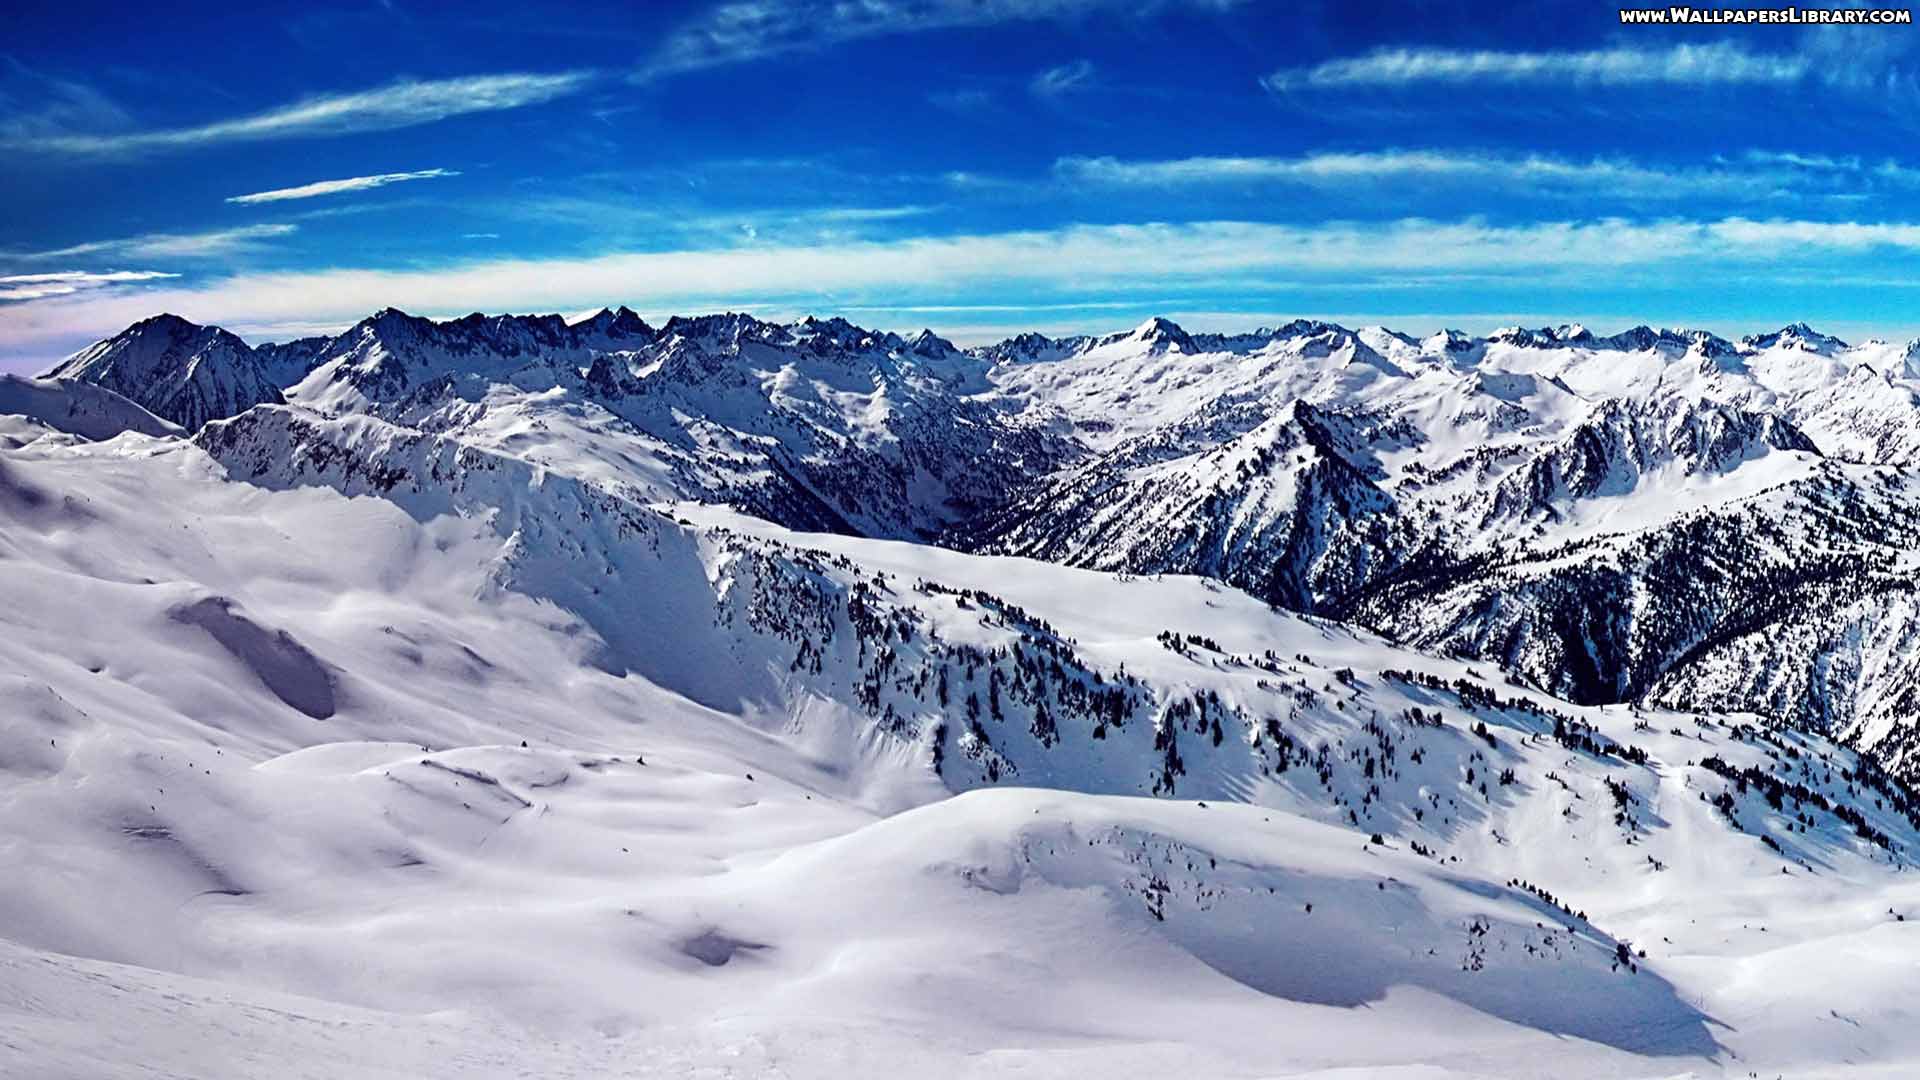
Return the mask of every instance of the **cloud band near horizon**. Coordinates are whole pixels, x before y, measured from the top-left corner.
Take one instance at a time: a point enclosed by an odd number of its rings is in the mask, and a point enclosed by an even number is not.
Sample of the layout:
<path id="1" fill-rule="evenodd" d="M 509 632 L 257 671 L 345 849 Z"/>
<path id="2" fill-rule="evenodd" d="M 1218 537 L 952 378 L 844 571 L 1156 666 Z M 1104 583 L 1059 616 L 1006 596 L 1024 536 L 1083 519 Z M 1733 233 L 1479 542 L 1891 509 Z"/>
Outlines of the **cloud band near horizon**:
<path id="1" fill-rule="evenodd" d="M 796 247 L 751 247 L 652 253 L 618 253 L 578 259 L 514 259 L 470 262 L 423 270 L 344 269 L 241 274 L 173 288 L 138 285 L 0 305 L 0 356 L 28 359 L 111 333 L 161 310 L 220 325 L 346 325 L 386 305 L 439 314 L 481 310 L 579 310 L 619 301 L 658 310 L 699 302 L 777 301 L 831 309 L 883 300 L 893 306 L 997 299 L 1014 290 L 1027 302 L 1111 299 L 1181 285 L 1270 288 L 1348 283 L 1386 290 L 1409 280 L 1529 278 L 1531 284 L 1574 265 L 1586 280 L 1686 262 L 1698 269 L 1740 267 L 1779 276 L 1806 270 L 1823 256 L 1879 251 L 1920 256 L 1920 223 L 1873 223 L 1725 218 L 1712 221 L 1570 221 L 1513 226 L 1408 219 L 1380 224 L 1340 223 L 1309 227 L 1230 221 L 1073 226 L 1061 229 Z"/>

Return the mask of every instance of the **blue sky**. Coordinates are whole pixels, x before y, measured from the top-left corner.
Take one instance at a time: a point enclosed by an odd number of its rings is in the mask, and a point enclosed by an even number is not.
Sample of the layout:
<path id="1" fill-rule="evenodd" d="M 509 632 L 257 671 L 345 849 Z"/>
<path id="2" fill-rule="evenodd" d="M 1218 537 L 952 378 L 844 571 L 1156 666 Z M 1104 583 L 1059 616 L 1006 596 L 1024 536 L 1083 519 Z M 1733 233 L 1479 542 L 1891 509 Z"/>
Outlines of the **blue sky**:
<path id="1" fill-rule="evenodd" d="M 1580 320 L 1603 330 L 1641 321 L 1743 333 L 1801 318 L 1843 335 L 1920 336 L 1920 54 L 1915 27 L 1622 27 L 1614 6 L 1187 0 L 740 0 L 679 4 L 442 5 L 111 5 L 76 1 L 12 10 L 0 60 L 0 366 L 32 367 L 162 309 L 264 340 L 337 329 L 386 304 L 437 317 L 475 310 L 577 312 L 623 302 L 649 316 L 718 309 L 835 314 L 891 329 L 930 327 L 969 342 L 1028 328 L 1068 331 L 1125 326 L 1157 312 L 1194 327 L 1247 327 L 1303 315 L 1427 330 Z"/>

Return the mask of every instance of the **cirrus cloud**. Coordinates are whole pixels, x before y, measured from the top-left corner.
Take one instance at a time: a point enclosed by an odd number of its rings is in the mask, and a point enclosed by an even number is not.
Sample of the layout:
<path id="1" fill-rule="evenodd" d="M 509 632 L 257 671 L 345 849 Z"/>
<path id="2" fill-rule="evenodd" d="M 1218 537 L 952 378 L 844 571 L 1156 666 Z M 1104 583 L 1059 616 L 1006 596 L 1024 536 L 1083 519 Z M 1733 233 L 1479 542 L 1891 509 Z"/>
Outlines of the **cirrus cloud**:
<path id="1" fill-rule="evenodd" d="M 27 301 L 74 294 L 82 291 L 124 284 L 174 278 L 180 275 L 159 271 L 61 271 L 29 274 L 0 275 L 0 301 Z"/>
<path id="2" fill-rule="evenodd" d="M 1910 187 L 1913 171 L 1890 162 L 1867 170 L 1861 163 L 1788 154 L 1750 153 L 1737 160 L 1716 159 L 1701 165 L 1659 166 L 1621 157 L 1576 159 L 1545 155 L 1426 149 L 1391 149 L 1375 151 L 1328 151 L 1296 156 L 1200 156 L 1172 159 L 1127 160 L 1108 156 L 1059 158 L 1053 168 L 1056 179 L 1073 186 L 1107 188 L 1167 188 L 1213 185 L 1284 183 L 1343 191 L 1356 184 L 1468 184 L 1505 187 L 1529 195 L 1571 195 L 1674 200 L 1709 194 L 1747 197 L 1858 193 L 1872 186 Z"/>
<path id="3" fill-rule="evenodd" d="M 1808 56 L 1792 53 L 1755 53 L 1733 43 L 1718 42 L 1654 48 L 1621 47 L 1578 51 L 1540 51 L 1464 50 L 1441 48 L 1381 48 L 1357 57 L 1332 59 L 1310 67 L 1282 69 L 1266 77 L 1265 84 L 1276 91 L 1404 87 L 1438 83 L 1649 85 L 1705 86 L 1712 85 L 1794 84 L 1811 74 L 1814 66 Z"/>
<path id="4" fill-rule="evenodd" d="M 121 156 L 198 147 L 212 144 L 341 135 L 399 129 L 466 114 L 504 110 L 545 103 L 583 90 L 594 77 L 591 72 L 573 71 L 547 74 L 517 73 L 470 76 L 433 80 L 404 80 L 371 90 L 315 96 L 264 111 L 193 126 L 105 133 L 45 132 L 12 136 L 0 141 L 0 146 L 19 151 L 90 156 Z"/>
<path id="5" fill-rule="evenodd" d="M 1093 79 L 1095 68 L 1090 61 L 1082 59 L 1046 69 L 1037 74 L 1030 82 L 1029 89 L 1035 96 L 1045 99 L 1057 99 L 1089 87 Z"/>
<path id="6" fill-rule="evenodd" d="M 374 189 L 396 183 L 415 180 L 454 177 L 460 176 L 459 172 L 442 168 L 435 168 L 419 171 L 391 173 L 311 182 L 307 184 L 228 197 L 225 202 L 247 205 L 312 198 L 336 194 Z"/>

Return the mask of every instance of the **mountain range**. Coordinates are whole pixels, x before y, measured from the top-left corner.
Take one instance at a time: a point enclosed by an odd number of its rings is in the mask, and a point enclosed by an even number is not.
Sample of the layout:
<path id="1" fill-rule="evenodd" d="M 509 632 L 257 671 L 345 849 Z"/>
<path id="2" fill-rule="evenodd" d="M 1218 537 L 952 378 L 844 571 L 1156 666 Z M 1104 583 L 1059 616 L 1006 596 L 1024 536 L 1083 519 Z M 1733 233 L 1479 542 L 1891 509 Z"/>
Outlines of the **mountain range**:
<path id="1" fill-rule="evenodd" d="M 526 460 L 648 500 L 718 502 L 791 528 L 921 542 L 1131 574 L 1188 573 L 1214 577 L 1286 609 L 1351 621 L 1409 644 L 1484 660 L 1571 701 L 1750 711 L 1881 753 L 1904 770 L 1910 697 L 1919 674 L 1901 645 L 1917 632 L 1909 575 L 1915 516 L 1905 477 L 1920 448 L 1920 344 L 1847 343 L 1798 323 L 1734 342 L 1705 332 L 1637 327 L 1604 337 L 1578 326 L 1413 336 L 1304 320 L 1244 334 L 1192 334 L 1161 318 L 1124 333 L 1056 339 L 1032 333 L 964 351 L 926 330 L 908 339 L 835 319 L 776 324 L 737 314 L 671 319 L 657 329 L 623 307 L 580 319 L 474 315 L 442 323 L 384 310 L 338 336 L 251 348 L 224 331 L 157 316 L 78 354 L 47 373 L 108 388 L 187 430 L 283 400 L 325 416 L 364 415 Z"/>
<path id="2" fill-rule="evenodd" d="M 1665 1075 L 1920 1062 L 1902 1008 L 1920 831 L 1916 552 L 1920 545 L 1920 345 L 1844 342 L 1800 324 L 1739 339 L 1641 326 L 1603 337 L 1578 326 L 1416 336 L 1307 320 L 1242 334 L 1194 334 L 1163 318 L 1108 336 L 1021 335 L 977 349 L 812 317 L 782 324 L 735 313 L 647 322 L 623 307 L 588 317 L 376 314 L 336 336 L 262 345 L 162 314 L 28 378 L 0 380 L 0 671 L 0 856 L 29 873 L 0 876 L 0 1051 L 45 1075 L 244 1075 L 266 1054 L 325 1063 L 324 1074 L 951 1073 L 980 1060 L 1042 1076 L 1432 1071 L 1423 1075 Z M 71 1017 L 119 1017 L 112 1046 L 81 1037 Z"/>

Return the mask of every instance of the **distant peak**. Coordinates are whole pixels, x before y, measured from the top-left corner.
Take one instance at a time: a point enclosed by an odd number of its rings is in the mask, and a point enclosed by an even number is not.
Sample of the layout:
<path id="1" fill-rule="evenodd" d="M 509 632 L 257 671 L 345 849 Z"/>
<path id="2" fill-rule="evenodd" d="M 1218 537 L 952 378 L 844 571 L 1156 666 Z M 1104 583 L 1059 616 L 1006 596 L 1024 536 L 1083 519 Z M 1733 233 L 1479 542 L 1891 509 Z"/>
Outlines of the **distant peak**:
<path id="1" fill-rule="evenodd" d="M 355 330 L 362 333 L 388 338 L 403 335 L 419 327 L 436 325 L 429 320 L 412 315 L 397 308 L 389 306 L 382 308 L 356 325 Z"/>
<path id="2" fill-rule="evenodd" d="M 973 355 L 998 362 L 1026 363 L 1047 359 L 1058 359 L 1102 340 L 1082 336 L 1078 337 L 1053 338 L 1039 332 L 1027 331 L 993 344 L 968 350 Z"/>
<path id="3" fill-rule="evenodd" d="M 197 324 L 169 312 L 142 320 L 62 361 L 48 375 L 86 382 L 116 393 L 163 419 L 192 430 L 208 420 L 232 415 L 261 402 L 278 403 L 281 399 L 277 388 L 269 384 L 251 347 L 224 328 Z"/>
<path id="4" fill-rule="evenodd" d="M 1160 316 L 1155 316 L 1148 319 L 1135 328 L 1131 336 L 1138 339 L 1147 340 L 1166 338 L 1186 338 L 1184 330 L 1172 321 Z"/>
<path id="5" fill-rule="evenodd" d="M 95 348 L 108 347 L 144 338 L 150 339 L 163 338 L 171 345 L 200 349 L 217 347 L 240 353 L 251 352 L 250 347 L 237 336 L 219 326 L 199 324 L 172 313 L 161 313 L 136 322 L 120 332 L 98 343 Z"/>
<path id="6" fill-rule="evenodd" d="M 1271 336 L 1277 339 L 1316 336 L 1327 334 L 1348 334 L 1347 329 L 1337 324 L 1314 319 L 1297 318 L 1271 331 Z"/>
<path id="7" fill-rule="evenodd" d="M 1589 344 L 1595 339 L 1585 327 L 1578 324 L 1569 324 L 1560 328 L 1546 327 L 1531 329 L 1518 326 L 1502 327 L 1487 337 L 1489 341 L 1518 347 L 1551 348 Z"/>
<path id="8" fill-rule="evenodd" d="M 865 329 L 854 324 L 843 317 L 837 316 L 822 318 L 809 314 L 796 321 L 793 325 L 797 330 L 843 334 L 853 332 L 864 334 L 869 333 Z"/>
<path id="9" fill-rule="evenodd" d="M 201 329 L 200 325 L 171 312 L 163 312 L 134 323 L 129 329 L 134 329 L 156 327 L 177 327 L 193 329 Z"/>
<path id="10" fill-rule="evenodd" d="M 603 308 L 588 317 L 573 325 L 583 330 L 598 332 L 613 337 L 651 336 L 652 329 L 640 316 L 625 305 L 613 309 Z"/>
<path id="11" fill-rule="evenodd" d="M 1708 358 L 1727 356 L 1737 351 L 1732 344 L 1706 331 L 1689 329 L 1656 329 L 1645 324 L 1640 324 L 1604 338 L 1593 339 L 1593 344 L 1601 348 L 1632 352 L 1658 349 L 1663 352 L 1697 352 Z"/>
<path id="12" fill-rule="evenodd" d="M 1176 347 L 1185 350 L 1192 348 L 1193 341 L 1186 331 L 1170 320 L 1157 316 L 1146 320 L 1128 334 L 1124 335 L 1124 339 L 1144 344 L 1159 349 Z"/>
<path id="13" fill-rule="evenodd" d="M 1457 353 L 1469 351 L 1474 347 L 1474 339 L 1458 329 L 1445 328 L 1424 339 L 1420 343 L 1424 350 L 1450 353 Z"/>
<path id="14" fill-rule="evenodd" d="M 929 328 L 923 328 L 906 340 L 904 344 L 907 349 L 919 355 L 936 355 L 957 351 L 952 343 L 936 334 Z"/>
<path id="15" fill-rule="evenodd" d="M 1681 333 L 1691 341 L 1691 348 L 1709 358 L 1731 357 L 1737 353 L 1737 348 L 1729 341 L 1705 330 L 1682 330 Z"/>
<path id="16" fill-rule="evenodd" d="M 1762 350 L 1774 347 L 1796 348 L 1803 351 L 1827 353 L 1847 348 L 1847 343 L 1836 337 L 1821 333 L 1802 321 L 1795 321 L 1772 333 L 1751 335 L 1741 340 L 1751 349 Z"/>

